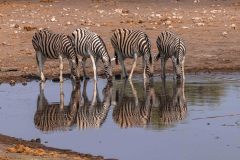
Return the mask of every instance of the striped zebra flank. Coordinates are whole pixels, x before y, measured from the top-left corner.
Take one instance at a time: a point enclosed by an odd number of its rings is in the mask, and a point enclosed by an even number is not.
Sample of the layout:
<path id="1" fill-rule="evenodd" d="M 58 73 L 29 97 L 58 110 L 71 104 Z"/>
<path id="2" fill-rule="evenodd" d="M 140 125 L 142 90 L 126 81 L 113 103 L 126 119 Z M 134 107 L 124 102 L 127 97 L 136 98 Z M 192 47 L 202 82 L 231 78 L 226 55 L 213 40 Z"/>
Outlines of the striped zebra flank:
<path id="1" fill-rule="evenodd" d="M 71 70 L 71 74 L 73 79 L 79 79 L 80 76 L 78 70 L 78 58 L 75 52 L 71 43 L 71 40 L 66 35 L 62 34 L 53 33 L 47 29 L 43 29 L 39 31 L 38 31 L 33 35 L 32 42 L 33 47 L 36 53 L 36 57 L 37 63 L 42 81 L 45 81 L 45 77 L 43 73 L 43 69 L 46 59 L 59 59 L 60 63 L 59 67 L 60 71 L 60 82 L 63 82 L 62 72 L 63 68 L 63 62 L 62 62 L 65 57 L 68 59 Z"/>
<path id="2" fill-rule="evenodd" d="M 182 82 L 185 78 L 184 71 L 184 66 L 186 50 L 185 45 L 182 39 L 174 33 L 169 31 L 163 31 L 165 32 L 161 32 L 156 41 L 158 50 L 159 51 L 155 58 L 156 62 L 159 59 L 161 59 L 161 77 L 165 79 L 166 75 L 165 72 L 165 66 L 168 59 L 170 58 L 172 59 L 174 76 L 173 78 L 176 80 L 182 80 Z"/>
<path id="3" fill-rule="evenodd" d="M 49 103 L 46 98 L 44 94 L 44 91 L 41 87 L 40 92 L 40 93 L 37 100 L 37 108 L 36 112 L 34 116 L 34 123 L 36 127 L 37 128 L 43 132 L 56 131 L 61 130 L 59 131 L 64 131 L 69 129 L 74 125 L 79 101 L 80 91 L 80 87 L 75 87 L 75 88 L 72 92 L 70 102 L 68 105 L 64 105 L 64 98 L 62 90 L 60 93 L 60 103 Z"/>
<path id="4" fill-rule="evenodd" d="M 83 69 L 84 77 L 87 77 L 85 69 L 85 66 L 87 58 L 90 58 L 92 62 L 94 75 L 94 80 L 97 81 L 97 70 L 96 66 L 99 59 L 101 59 L 102 62 L 104 66 L 104 72 L 109 82 L 110 81 L 112 80 L 112 71 L 111 60 L 104 42 L 100 36 L 93 32 L 84 28 L 79 28 L 72 33 L 71 38 L 73 44 L 75 49 L 76 53 L 82 57 L 82 65 Z"/>
<path id="5" fill-rule="evenodd" d="M 92 100 L 89 100 L 86 91 L 88 79 L 84 81 L 83 91 L 80 103 L 78 109 L 76 119 L 76 124 L 78 128 L 82 130 L 90 128 L 100 128 L 105 121 L 107 117 L 108 112 L 111 105 L 112 85 L 111 83 L 107 83 L 104 89 L 103 90 L 103 101 L 101 101 L 98 95 L 98 93 L 97 86 L 94 86 L 94 90 Z"/>
<path id="6" fill-rule="evenodd" d="M 116 29 L 111 38 L 111 42 L 114 49 L 114 52 L 116 64 L 118 64 L 118 59 L 120 63 L 122 71 L 122 77 L 131 79 L 133 74 L 133 72 L 136 66 L 137 60 L 138 57 L 142 57 L 142 62 L 144 70 L 143 77 L 144 75 L 144 79 L 146 79 L 148 74 L 149 79 L 153 74 L 153 69 L 151 51 L 151 45 L 150 41 L 148 37 L 144 32 L 136 30 L 122 29 Z M 129 58 L 134 59 L 134 61 L 129 77 L 128 76 L 124 63 L 124 59 Z"/>
<path id="7" fill-rule="evenodd" d="M 122 128 L 141 127 L 145 128 L 149 124 L 150 120 L 152 104 L 152 100 L 150 92 L 146 93 L 147 96 L 143 99 L 139 100 L 137 93 L 131 81 L 130 82 L 131 87 L 132 91 L 132 95 L 134 96 L 130 96 L 125 93 L 127 91 L 126 90 L 125 86 L 123 90 L 121 90 L 117 89 L 115 94 L 116 96 L 116 106 L 114 107 L 113 114 L 113 118 L 114 122 L 120 126 Z"/>
<path id="8" fill-rule="evenodd" d="M 187 104 L 184 92 L 184 83 L 174 83 L 173 86 L 173 90 L 172 95 L 170 95 L 167 89 L 165 82 L 163 82 L 163 89 L 160 97 L 159 98 L 159 104 L 158 102 L 159 110 L 159 120 L 162 125 L 166 125 L 167 126 L 174 123 L 178 122 L 184 119 L 186 119 L 185 118 L 187 114 Z"/>

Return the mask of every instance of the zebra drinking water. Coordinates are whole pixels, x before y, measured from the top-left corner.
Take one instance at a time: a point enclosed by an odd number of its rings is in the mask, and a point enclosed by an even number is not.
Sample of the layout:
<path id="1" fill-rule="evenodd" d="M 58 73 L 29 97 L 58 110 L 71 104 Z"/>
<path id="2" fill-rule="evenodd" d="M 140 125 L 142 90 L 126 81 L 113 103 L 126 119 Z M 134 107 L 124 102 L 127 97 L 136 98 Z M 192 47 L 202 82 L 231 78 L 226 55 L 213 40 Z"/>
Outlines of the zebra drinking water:
<path id="1" fill-rule="evenodd" d="M 45 62 L 47 58 L 52 59 L 59 59 L 60 63 L 60 82 L 63 82 L 62 72 L 63 68 L 63 58 L 65 57 L 69 60 L 69 64 L 71 68 L 71 72 L 73 79 L 78 79 L 80 76 L 78 70 L 78 58 L 74 51 L 70 40 L 66 35 L 62 34 L 53 33 L 47 29 L 43 29 L 41 30 L 36 32 L 33 37 L 32 40 L 32 45 L 36 52 L 36 58 L 42 82 L 46 80 L 45 79 L 43 72 L 44 62 Z"/>
<path id="2" fill-rule="evenodd" d="M 100 36 L 95 33 L 88 30 L 84 28 L 79 28 L 73 32 L 71 36 L 72 42 L 74 46 L 76 53 L 82 56 L 82 63 L 84 75 L 86 77 L 85 65 L 87 58 L 91 58 L 92 64 L 93 65 L 94 77 L 95 83 L 97 79 L 96 71 L 97 73 L 96 65 L 99 59 L 101 59 L 104 65 L 104 71 L 108 81 L 111 81 L 112 79 L 112 71 L 111 60 L 104 42 L 103 41 Z"/>
<path id="3" fill-rule="evenodd" d="M 159 53 L 158 53 L 155 58 L 156 62 L 160 57 L 161 61 L 161 75 L 165 80 L 165 67 L 166 61 L 170 58 L 172 59 L 174 75 L 174 79 L 178 79 L 183 80 L 185 79 L 184 72 L 184 65 L 186 50 L 184 43 L 181 38 L 174 34 L 174 33 L 167 31 L 161 33 L 160 34 L 157 39 L 157 45 Z"/>
<path id="4" fill-rule="evenodd" d="M 152 61 L 151 52 L 151 45 L 147 35 L 144 32 L 140 31 L 125 29 L 117 29 L 113 34 L 111 38 L 111 42 L 115 52 L 116 64 L 118 64 L 118 58 L 119 60 L 121 65 L 122 71 L 122 75 L 123 77 L 131 79 L 132 77 L 133 72 L 136 66 L 137 58 L 142 56 L 142 61 L 144 69 L 144 79 L 146 79 L 146 75 L 147 73 L 148 77 L 152 77 L 153 71 Z M 134 59 L 134 62 L 129 77 L 128 77 L 124 63 L 124 59 L 127 59 L 125 58 L 130 58 Z"/>

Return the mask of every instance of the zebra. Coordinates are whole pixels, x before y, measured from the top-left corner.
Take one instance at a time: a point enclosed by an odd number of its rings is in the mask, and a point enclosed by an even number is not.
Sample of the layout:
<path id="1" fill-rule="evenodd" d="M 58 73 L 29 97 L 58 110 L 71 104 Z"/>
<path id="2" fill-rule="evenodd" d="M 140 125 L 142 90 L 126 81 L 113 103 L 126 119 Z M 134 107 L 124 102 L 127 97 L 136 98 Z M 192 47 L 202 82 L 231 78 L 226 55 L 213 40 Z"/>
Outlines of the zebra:
<path id="1" fill-rule="evenodd" d="M 102 92 L 103 92 L 103 100 L 101 101 L 98 95 L 98 93 L 97 86 L 94 86 L 94 90 L 92 100 L 89 100 L 87 94 L 86 90 L 87 86 L 88 80 L 85 80 L 84 83 L 82 96 L 80 101 L 77 113 L 76 120 L 76 124 L 79 129 L 95 128 L 99 128 L 105 121 L 107 117 L 108 112 L 111 105 L 112 85 L 112 83 L 108 82 Z"/>
<path id="2" fill-rule="evenodd" d="M 61 86 L 60 93 L 60 103 L 49 103 L 46 98 L 44 94 L 44 90 L 43 87 L 40 87 L 40 92 L 38 96 L 37 103 L 37 109 L 34 116 L 34 123 L 36 127 L 37 128 L 42 131 L 45 132 L 53 131 L 58 130 L 65 130 L 72 127 L 74 125 L 77 111 L 78 104 L 79 104 L 80 89 L 79 85 L 72 90 L 71 98 L 70 101 L 68 105 L 64 105 L 64 95 Z"/>
<path id="3" fill-rule="evenodd" d="M 78 65 L 78 58 L 73 49 L 73 47 L 69 38 L 67 35 L 63 34 L 54 33 L 45 28 L 36 32 L 33 36 L 32 40 L 32 44 L 34 49 L 36 53 L 36 57 L 37 63 L 39 69 L 41 80 L 41 81 L 45 81 L 45 77 L 43 73 L 43 70 L 44 64 L 47 58 L 52 59 L 59 59 L 60 63 L 59 67 L 60 69 L 60 82 L 63 82 L 62 72 L 63 68 L 63 58 L 65 57 L 68 59 L 71 70 L 72 78 L 75 80 L 79 79 L 80 75 L 79 76 Z"/>
<path id="4" fill-rule="evenodd" d="M 146 95 L 143 99 L 139 99 L 137 92 L 132 83 L 130 80 L 130 84 L 132 92 L 132 96 L 127 95 L 126 90 L 126 82 L 125 80 L 124 87 L 121 88 L 116 90 L 116 105 L 114 106 L 113 115 L 113 119 L 121 128 L 138 127 L 145 127 L 149 124 L 151 115 L 152 102 L 152 98 L 151 94 L 152 92 L 150 87 L 148 90 L 150 92 L 144 94 Z"/>
<path id="5" fill-rule="evenodd" d="M 121 66 L 122 72 L 122 76 L 127 79 L 127 77 L 130 81 L 132 78 L 133 72 L 136 66 L 137 60 L 137 58 L 142 56 L 142 61 L 144 69 L 144 73 L 143 74 L 145 80 L 147 78 L 146 73 L 150 79 L 151 76 L 152 78 L 153 72 L 152 60 L 151 51 L 151 45 L 150 41 L 145 33 L 141 31 L 136 30 L 122 29 L 116 29 L 111 38 L 111 43 L 114 49 L 115 59 L 116 64 L 118 64 L 118 59 L 119 59 Z M 124 63 L 125 58 L 130 58 L 134 59 L 134 63 L 133 63 L 130 75 L 128 77 Z"/>
<path id="6" fill-rule="evenodd" d="M 97 80 L 97 73 L 96 65 L 99 59 L 101 59 L 103 64 L 104 64 L 104 71 L 108 81 L 111 81 L 112 79 L 112 71 L 111 60 L 104 42 L 100 36 L 93 32 L 87 29 L 83 28 L 79 28 L 74 31 L 71 36 L 71 39 L 75 49 L 76 53 L 82 57 L 82 62 L 84 77 L 86 77 L 85 65 L 87 58 L 90 58 L 92 62 L 93 67 L 94 77 L 95 83 Z"/>
<path id="7" fill-rule="evenodd" d="M 160 57 L 161 61 L 161 76 L 164 80 L 166 76 L 165 73 L 165 66 L 166 62 L 170 57 L 172 60 L 173 65 L 174 77 L 172 77 L 176 80 L 177 79 L 183 80 L 185 79 L 184 72 L 184 65 L 186 50 L 185 45 L 182 39 L 176 35 L 172 32 L 168 31 L 163 31 L 165 32 L 161 32 L 157 39 L 156 44 L 157 42 L 158 51 L 159 51 L 155 58 L 155 61 L 159 60 Z"/>

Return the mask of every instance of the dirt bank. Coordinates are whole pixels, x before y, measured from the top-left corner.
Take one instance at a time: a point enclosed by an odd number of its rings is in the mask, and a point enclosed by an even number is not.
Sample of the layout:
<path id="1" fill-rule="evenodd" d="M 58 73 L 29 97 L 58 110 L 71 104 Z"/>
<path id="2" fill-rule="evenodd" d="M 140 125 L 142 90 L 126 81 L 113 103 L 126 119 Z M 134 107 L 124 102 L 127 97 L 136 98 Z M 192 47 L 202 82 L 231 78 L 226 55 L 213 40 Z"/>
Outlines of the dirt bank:
<path id="1" fill-rule="evenodd" d="M 235 0 L 224 1 L 208 0 L 203 0 L 199 3 L 195 3 L 191 0 L 170 1 L 164 0 L 160 1 L 122 1 L 118 2 L 110 0 L 98 1 L 69 1 L 51 1 L 47 3 L 36 1 L 0 1 L 0 19 L 1 23 L 0 28 L 0 50 L 1 54 L 0 59 L 0 81 L 20 80 L 24 81 L 27 79 L 36 78 L 38 74 L 34 51 L 32 47 L 31 40 L 34 32 L 38 29 L 47 27 L 56 32 L 63 32 L 69 34 L 75 29 L 81 27 L 86 27 L 96 32 L 101 35 L 107 46 L 110 56 L 113 57 L 113 50 L 110 43 L 110 37 L 113 29 L 120 28 L 126 28 L 139 29 L 145 31 L 149 36 L 152 43 L 152 48 L 153 54 L 157 52 L 155 40 L 158 34 L 164 30 L 171 30 L 178 33 L 185 40 L 187 47 L 187 53 L 185 66 L 186 72 L 213 71 L 239 71 L 240 67 L 239 63 L 240 41 L 239 31 L 240 23 L 240 3 Z M 48 61 L 45 66 L 45 73 L 48 78 L 55 77 L 59 74 L 58 61 Z M 141 62 L 139 57 L 139 62 L 137 66 L 136 72 L 141 73 Z M 158 61 L 155 65 L 155 73 L 159 73 L 160 64 Z M 132 61 L 126 61 L 127 69 L 131 68 Z M 89 73 L 92 73 L 91 63 L 88 63 L 88 67 Z M 65 73 L 69 73 L 67 64 L 65 61 Z M 113 63 L 115 73 L 119 71 L 119 66 L 115 67 Z M 99 71 L 102 73 L 101 62 Z"/>
<path id="2" fill-rule="evenodd" d="M 185 41 L 187 48 L 185 67 L 186 72 L 236 71 L 240 71 L 240 60 L 239 56 L 240 50 L 240 38 L 239 34 L 240 22 L 240 3 L 236 0 L 201 0 L 200 3 L 194 3 L 194 0 L 188 0 L 170 1 L 166 0 L 134 1 L 93 0 L 89 1 L 66 0 L 52 1 L 50 0 L 42 2 L 38 0 L 32 1 L 6 1 L 0 0 L 0 82 L 6 82 L 25 81 L 38 78 L 38 71 L 35 58 L 35 54 L 31 42 L 34 32 L 38 29 L 46 27 L 57 32 L 71 33 L 77 28 L 82 27 L 86 27 L 96 32 L 102 37 L 105 42 L 111 57 L 113 57 L 113 50 L 110 43 L 110 38 L 113 30 L 117 28 L 124 28 L 139 29 L 144 31 L 148 34 L 152 44 L 152 51 L 154 55 L 157 51 L 156 44 L 156 37 L 161 31 L 170 30 L 179 34 Z M 47 61 L 44 72 L 47 78 L 51 78 L 55 77 L 59 74 L 58 61 Z M 0 136 L 1 150 L 0 155 L 11 159 L 11 155 L 4 156 L 6 148 L 14 143 L 18 143 L 18 140 L 14 139 L 8 143 L 4 142 L 5 137 Z M 142 73 L 140 57 L 135 73 Z M 67 61 L 64 62 L 64 74 L 69 73 Z M 155 65 L 155 73 L 159 73 L 160 64 L 158 61 Z M 92 71 L 90 60 L 88 60 L 87 69 L 91 75 Z M 132 61 L 127 59 L 126 66 L 129 71 Z M 114 65 L 114 73 L 119 73 L 119 66 Z M 99 64 L 99 72 L 102 72 L 101 62 Z M 171 70 L 171 63 L 169 62 L 168 69 Z"/>

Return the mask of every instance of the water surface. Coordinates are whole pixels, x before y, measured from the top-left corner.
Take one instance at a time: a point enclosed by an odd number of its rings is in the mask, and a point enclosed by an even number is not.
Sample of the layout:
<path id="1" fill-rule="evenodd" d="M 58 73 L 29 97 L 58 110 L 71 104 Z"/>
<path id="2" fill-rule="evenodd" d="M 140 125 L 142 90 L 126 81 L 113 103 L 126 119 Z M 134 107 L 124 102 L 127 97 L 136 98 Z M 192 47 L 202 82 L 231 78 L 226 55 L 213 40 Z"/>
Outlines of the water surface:
<path id="1" fill-rule="evenodd" d="M 132 83 L 121 81 L 114 81 L 112 85 L 107 83 L 105 79 L 99 79 L 97 88 L 94 87 L 92 80 L 81 82 L 80 87 L 73 88 L 70 80 L 65 81 L 63 87 L 63 94 L 61 94 L 59 84 L 47 80 L 44 90 L 40 90 L 39 86 L 39 82 L 34 81 L 30 82 L 25 86 L 18 84 L 12 86 L 5 84 L 0 84 L 0 133 L 28 140 L 37 138 L 41 138 L 42 143 L 48 146 L 72 150 L 84 153 L 90 153 L 96 155 L 102 155 L 106 158 L 114 158 L 126 160 L 138 159 L 143 160 L 147 159 L 196 160 L 208 159 L 215 160 L 226 160 L 224 159 L 238 160 L 240 155 L 240 77 L 238 74 L 204 74 L 200 75 L 187 75 L 185 85 L 175 85 L 170 78 L 164 85 L 161 81 L 159 77 L 155 77 L 153 84 L 144 86 L 141 78 L 135 78 Z"/>

